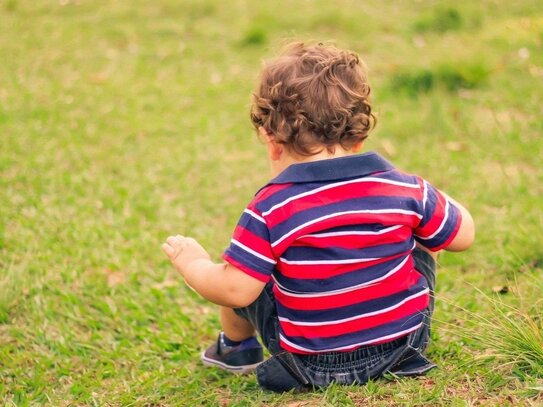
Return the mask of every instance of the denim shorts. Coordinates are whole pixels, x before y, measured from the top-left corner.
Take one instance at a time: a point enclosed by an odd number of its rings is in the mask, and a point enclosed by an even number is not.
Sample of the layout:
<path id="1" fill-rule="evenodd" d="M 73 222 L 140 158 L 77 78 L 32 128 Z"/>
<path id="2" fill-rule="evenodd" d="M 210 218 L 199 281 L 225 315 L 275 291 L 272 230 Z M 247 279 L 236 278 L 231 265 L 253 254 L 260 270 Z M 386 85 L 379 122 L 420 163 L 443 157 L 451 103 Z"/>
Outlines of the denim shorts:
<path id="1" fill-rule="evenodd" d="M 429 342 L 431 317 L 434 309 L 434 296 L 436 272 L 436 263 L 429 253 L 417 248 L 413 253 L 416 270 L 426 278 L 430 292 L 430 304 L 424 312 L 423 323 L 419 329 L 406 336 L 384 344 L 363 346 L 351 352 L 330 352 L 313 355 L 301 355 L 288 352 L 279 347 L 279 324 L 271 282 L 267 284 L 260 296 L 250 306 L 235 309 L 236 314 L 250 321 L 259 333 L 264 345 L 272 355 L 269 359 L 259 365 L 256 372 L 258 381 L 262 388 L 279 392 L 293 390 L 302 391 L 320 387 L 325 387 L 334 382 L 347 385 L 365 383 L 370 379 L 389 373 L 399 376 L 413 376 L 422 374 L 437 366 L 422 355 Z"/>

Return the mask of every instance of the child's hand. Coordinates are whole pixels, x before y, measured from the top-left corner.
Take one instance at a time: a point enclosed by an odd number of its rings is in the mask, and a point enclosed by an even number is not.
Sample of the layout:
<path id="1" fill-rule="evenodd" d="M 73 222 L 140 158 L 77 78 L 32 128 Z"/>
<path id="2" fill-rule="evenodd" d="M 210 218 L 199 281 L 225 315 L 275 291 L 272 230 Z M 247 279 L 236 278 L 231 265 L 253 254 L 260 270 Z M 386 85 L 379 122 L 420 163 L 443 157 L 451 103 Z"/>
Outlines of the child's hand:
<path id="1" fill-rule="evenodd" d="M 168 237 L 166 241 L 161 247 L 164 252 L 177 269 L 180 274 L 184 276 L 186 271 L 191 263 L 196 260 L 204 259 L 208 260 L 211 258 L 207 252 L 197 241 L 192 238 L 184 237 L 180 235 Z"/>

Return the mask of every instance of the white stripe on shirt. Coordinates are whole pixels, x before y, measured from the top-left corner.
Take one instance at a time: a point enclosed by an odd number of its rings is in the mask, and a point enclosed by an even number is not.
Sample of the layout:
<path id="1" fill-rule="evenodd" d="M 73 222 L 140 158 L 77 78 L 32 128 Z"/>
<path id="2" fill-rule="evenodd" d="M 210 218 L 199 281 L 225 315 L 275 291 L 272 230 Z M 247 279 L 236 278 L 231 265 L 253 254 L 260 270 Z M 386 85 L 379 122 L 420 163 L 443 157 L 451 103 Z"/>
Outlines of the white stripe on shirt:
<path id="1" fill-rule="evenodd" d="M 294 321 L 284 317 L 279 317 L 279 321 L 290 323 L 297 326 L 321 326 L 334 325 L 352 321 L 373 316 L 382 314 L 391 311 L 400 307 L 409 301 L 429 293 L 429 288 L 424 288 L 424 289 L 412 295 L 393 305 L 392 306 L 375 311 L 363 314 L 361 314 L 351 317 L 337 320 L 327 321 L 310 322 L 298 321 Z"/>
<path id="2" fill-rule="evenodd" d="M 357 179 L 339 182 L 323 186 L 310 191 L 308 191 L 292 196 L 281 202 L 276 204 L 266 211 L 262 213 L 263 216 L 267 216 L 275 210 L 281 207 L 294 200 L 318 193 L 322 191 L 349 184 L 355 183 L 372 182 L 388 184 L 405 187 L 407 188 L 420 189 L 420 187 L 417 183 L 416 185 L 381 178 L 371 177 L 364 177 Z"/>
<path id="3" fill-rule="evenodd" d="M 326 349 L 322 349 L 316 350 L 305 348 L 301 346 L 295 344 L 286 339 L 281 333 L 280 336 L 280 340 L 286 344 L 291 347 L 307 353 L 319 353 L 337 351 L 342 351 L 352 349 L 360 346 L 373 344 L 374 343 L 378 343 L 387 340 L 391 340 L 395 338 L 403 336 L 418 329 L 422 326 L 422 322 L 415 326 L 399 332 L 377 338 L 367 341 L 356 343 L 350 345 L 339 347 Z"/>
<path id="4" fill-rule="evenodd" d="M 298 238 L 300 239 L 307 238 L 322 238 L 342 236 L 356 236 L 379 235 L 394 231 L 404 226 L 402 225 L 396 225 L 391 227 L 385 228 L 378 231 L 348 231 L 330 232 L 311 234 L 304 235 Z"/>
<path id="5" fill-rule="evenodd" d="M 312 298 L 321 297 L 340 294 L 346 293 L 374 285 L 379 282 L 386 279 L 400 270 L 405 264 L 409 258 L 407 255 L 402 262 L 392 269 L 389 272 L 382 276 L 372 280 L 356 285 L 341 289 L 334 290 L 322 292 L 307 293 L 303 292 L 293 292 L 284 287 L 272 276 L 276 285 L 278 290 L 284 295 L 289 297 L 304 298 Z"/>
<path id="6" fill-rule="evenodd" d="M 268 257 L 261 254 L 245 245 L 238 241 L 234 239 L 231 239 L 231 243 L 239 247 L 243 250 L 267 262 L 274 265 L 278 262 Z"/>
<path id="7" fill-rule="evenodd" d="M 281 263 L 292 265 L 323 265 L 346 264 L 350 264 L 368 262 L 380 259 L 381 258 L 361 258 L 330 260 L 288 260 L 282 257 L 280 259 Z"/>
<path id="8" fill-rule="evenodd" d="M 302 229 L 313 224 L 329 219 L 340 216 L 344 215 L 357 214 L 394 214 L 413 215 L 419 219 L 423 216 L 413 211 L 404 210 L 400 209 L 379 209 L 377 210 L 356 210 L 340 212 L 335 213 L 327 215 L 314 219 L 296 227 L 271 244 L 272 247 L 274 247 L 293 234 Z"/>
<path id="9" fill-rule="evenodd" d="M 427 180 L 423 180 L 423 184 L 424 188 L 423 193 L 423 213 L 425 213 L 427 201 L 428 195 L 428 185 L 426 181 Z"/>
<path id="10" fill-rule="evenodd" d="M 245 209 L 244 212 L 248 214 L 254 218 L 265 224 L 266 223 L 265 219 L 257 214 L 253 211 L 249 209 Z"/>
<path id="11" fill-rule="evenodd" d="M 433 238 L 441 232 L 448 220 L 449 215 L 449 211 L 450 205 L 448 200 L 446 200 L 445 210 L 445 214 L 442 222 L 439 227 L 434 233 L 427 237 L 422 237 L 417 235 L 420 239 L 425 240 L 429 240 Z"/>

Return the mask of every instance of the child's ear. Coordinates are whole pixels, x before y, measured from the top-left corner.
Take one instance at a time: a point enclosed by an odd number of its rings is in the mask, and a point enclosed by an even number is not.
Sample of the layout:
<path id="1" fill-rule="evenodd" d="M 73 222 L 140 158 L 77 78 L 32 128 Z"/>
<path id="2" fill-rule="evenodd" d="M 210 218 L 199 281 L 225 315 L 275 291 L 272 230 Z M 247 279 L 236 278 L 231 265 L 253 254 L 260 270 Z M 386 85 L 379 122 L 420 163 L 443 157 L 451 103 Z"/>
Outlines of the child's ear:
<path id="1" fill-rule="evenodd" d="M 283 152 L 283 145 L 277 142 L 273 134 L 268 132 L 267 130 L 262 127 L 259 127 L 258 130 L 261 136 L 266 140 L 266 144 L 269 156 L 272 161 L 276 161 L 280 159 Z"/>
<path id="2" fill-rule="evenodd" d="M 270 137 L 267 142 L 268 154 L 270 158 L 272 161 L 276 161 L 280 159 L 282 155 L 283 151 L 283 145 L 276 142 L 274 138 Z"/>

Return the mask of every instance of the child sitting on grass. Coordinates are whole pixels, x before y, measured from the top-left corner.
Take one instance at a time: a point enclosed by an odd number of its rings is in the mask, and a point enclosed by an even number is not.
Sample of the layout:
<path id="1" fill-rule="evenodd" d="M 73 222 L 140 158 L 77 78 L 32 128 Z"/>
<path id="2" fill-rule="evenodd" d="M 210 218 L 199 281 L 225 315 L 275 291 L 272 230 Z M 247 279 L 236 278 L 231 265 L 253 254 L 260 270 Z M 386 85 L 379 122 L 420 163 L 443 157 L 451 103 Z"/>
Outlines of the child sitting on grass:
<path id="1" fill-rule="evenodd" d="M 217 341 L 202 354 L 203 363 L 243 374 L 256 369 L 259 383 L 263 388 L 275 391 L 301 390 L 326 386 L 333 382 L 344 384 L 362 383 L 388 372 L 400 376 L 419 375 L 436 366 L 422 355 L 428 343 L 435 283 L 436 254 L 439 250 L 462 251 L 472 244 L 474 237 L 473 219 L 465 208 L 418 176 L 405 174 L 374 152 L 358 154 L 374 123 L 369 99 L 370 89 L 357 55 L 331 46 L 296 43 L 289 46 L 283 54 L 265 65 L 254 99 L 251 115 L 253 124 L 265 141 L 273 178 L 259 191 L 243 212 L 221 264 L 212 263 L 206 250 L 193 239 L 179 235 L 169 237 L 162 248 L 187 283 L 205 298 L 219 305 L 222 330 Z M 263 350 L 255 336 L 255 329 L 272 357 L 263 363 Z"/>

